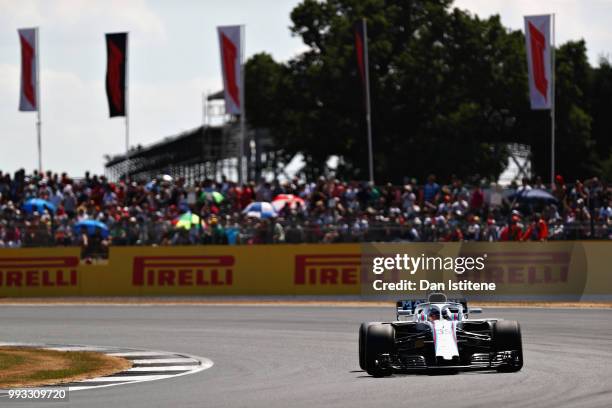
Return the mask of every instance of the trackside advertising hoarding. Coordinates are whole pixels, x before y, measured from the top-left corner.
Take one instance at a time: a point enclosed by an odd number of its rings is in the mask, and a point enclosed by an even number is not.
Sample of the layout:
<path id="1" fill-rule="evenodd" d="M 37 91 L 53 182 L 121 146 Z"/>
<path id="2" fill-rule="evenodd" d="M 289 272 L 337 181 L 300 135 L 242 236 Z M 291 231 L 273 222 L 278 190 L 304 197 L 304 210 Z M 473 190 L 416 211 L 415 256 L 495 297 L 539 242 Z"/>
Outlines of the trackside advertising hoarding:
<path id="1" fill-rule="evenodd" d="M 366 244 L 234 246 L 144 247 L 111 247 L 108 260 L 87 264 L 81 261 L 79 248 L 27 249 L 0 249 L 0 297 L 95 296 L 264 295 L 348 295 L 353 296 L 395 298 L 422 294 L 428 291 L 441 289 L 448 292 L 489 300 L 609 300 L 612 296 L 612 281 L 609 270 L 612 242 L 550 242 L 546 243 L 488 243 Z"/>

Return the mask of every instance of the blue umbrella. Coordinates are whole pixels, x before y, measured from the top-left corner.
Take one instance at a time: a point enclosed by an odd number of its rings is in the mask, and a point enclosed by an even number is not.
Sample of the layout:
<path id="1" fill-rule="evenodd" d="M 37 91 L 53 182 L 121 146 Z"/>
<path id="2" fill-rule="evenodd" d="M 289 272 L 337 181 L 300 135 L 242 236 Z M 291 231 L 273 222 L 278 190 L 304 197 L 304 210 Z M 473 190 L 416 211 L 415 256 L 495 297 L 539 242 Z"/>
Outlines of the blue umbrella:
<path id="1" fill-rule="evenodd" d="M 30 214 L 36 211 L 42 214 L 46 210 L 53 214 L 56 212 L 56 207 L 50 202 L 43 199 L 33 198 L 25 202 L 22 207 L 24 211 Z"/>
<path id="2" fill-rule="evenodd" d="M 76 235 L 80 234 L 81 228 L 84 227 L 87 229 L 87 234 L 91 236 L 95 234 L 96 229 L 101 229 L 102 237 L 104 238 L 108 237 L 109 231 L 107 225 L 99 221 L 93 220 L 86 220 L 78 222 L 74 226 L 74 231 Z"/>
<path id="3" fill-rule="evenodd" d="M 517 201 L 525 203 L 545 203 L 552 204 L 557 202 L 557 199 L 550 193 L 544 190 L 540 189 L 533 189 L 529 190 L 523 190 L 513 196 Z"/>
<path id="4" fill-rule="evenodd" d="M 155 181 L 150 181 L 145 185 L 145 189 L 148 191 L 156 190 L 156 185 Z"/>
<path id="5" fill-rule="evenodd" d="M 269 218 L 276 217 L 276 212 L 274 208 L 271 203 L 267 202 L 251 202 L 243 211 L 243 213 L 250 217 L 263 218 Z"/>

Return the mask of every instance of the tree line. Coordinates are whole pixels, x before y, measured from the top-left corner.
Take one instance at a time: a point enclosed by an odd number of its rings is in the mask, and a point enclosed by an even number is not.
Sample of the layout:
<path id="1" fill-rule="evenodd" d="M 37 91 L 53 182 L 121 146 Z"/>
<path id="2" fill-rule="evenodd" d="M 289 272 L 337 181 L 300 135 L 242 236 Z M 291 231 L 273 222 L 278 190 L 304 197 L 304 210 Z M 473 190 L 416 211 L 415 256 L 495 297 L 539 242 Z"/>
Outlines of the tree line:
<path id="1" fill-rule="evenodd" d="M 533 172 L 548 181 L 550 166 L 550 111 L 531 111 L 529 103 L 524 33 L 503 26 L 498 15 L 484 18 L 454 7 L 451 0 L 305 0 L 292 10 L 290 32 L 303 40 L 308 50 L 286 62 L 277 62 L 267 53 L 254 54 L 246 63 L 246 95 L 247 119 L 250 126 L 269 130 L 282 160 L 288 161 L 298 151 L 304 155 L 308 177 L 326 174 L 326 160 L 331 154 L 340 156 L 337 175 L 367 180 L 367 150 L 363 92 L 355 56 L 353 23 L 363 17 L 367 19 L 376 180 L 401 183 L 406 175 L 423 181 L 430 172 L 444 178 L 454 175 L 466 179 L 496 179 L 507 165 L 509 142 L 531 145 Z M 608 179 L 612 176 L 611 137 L 612 65 L 603 57 L 596 66 L 589 65 L 585 40 L 575 40 L 558 46 L 556 50 L 556 164 L 558 172 L 571 180 L 597 176 Z"/>

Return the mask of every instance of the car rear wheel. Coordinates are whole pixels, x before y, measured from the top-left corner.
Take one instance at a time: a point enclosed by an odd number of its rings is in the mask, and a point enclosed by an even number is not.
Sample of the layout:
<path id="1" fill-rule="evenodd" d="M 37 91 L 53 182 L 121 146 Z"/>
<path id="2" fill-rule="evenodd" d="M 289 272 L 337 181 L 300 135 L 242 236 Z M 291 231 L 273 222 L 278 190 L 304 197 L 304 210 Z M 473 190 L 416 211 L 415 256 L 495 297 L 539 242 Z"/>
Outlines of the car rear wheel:
<path id="1" fill-rule="evenodd" d="M 503 365 L 497 368 L 497 371 L 502 372 L 515 372 L 521 370 L 523 363 L 523 357 L 521 331 L 519 323 L 515 321 L 510 321 L 502 320 L 495 323 L 494 336 L 495 352 L 513 352 L 513 356 Z"/>
<path id="2" fill-rule="evenodd" d="M 365 345 L 365 368 L 367 373 L 375 377 L 381 377 L 391 375 L 392 371 L 391 367 L 384 363 L 382 354 L 393 354 L 395 338 L 394 340 L 395 332 L 394 327 L 390 324 L 377 324 L 370 324 L 367 328 L 367 333 Z"/>

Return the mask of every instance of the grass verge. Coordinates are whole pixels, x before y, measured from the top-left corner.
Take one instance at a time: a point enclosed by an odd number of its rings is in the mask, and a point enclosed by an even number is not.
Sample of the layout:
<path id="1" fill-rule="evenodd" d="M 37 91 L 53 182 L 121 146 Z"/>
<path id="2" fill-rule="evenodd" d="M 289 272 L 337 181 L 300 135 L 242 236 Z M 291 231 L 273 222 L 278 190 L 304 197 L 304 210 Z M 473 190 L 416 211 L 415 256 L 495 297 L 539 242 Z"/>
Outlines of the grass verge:
<path id="1" fill-rule="evenodd" d="M 128 369 L 132 363 L 125 359 L 94 352 L 57 351 L 28 347 L 11 347 L 0 347 L 0 388 L 28 387 L 59 384 L 107 375 Z"/>

